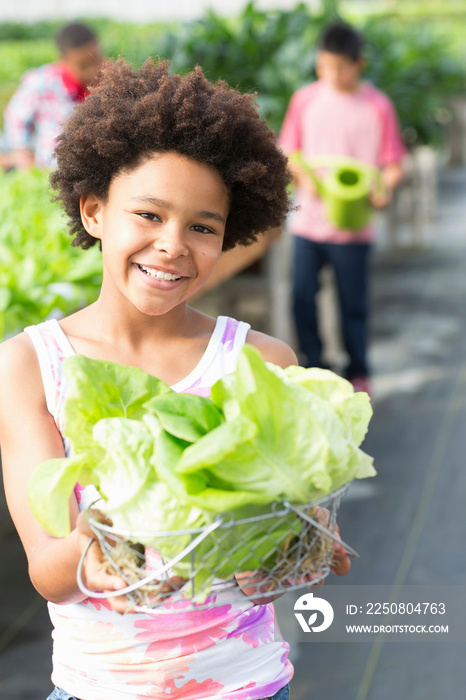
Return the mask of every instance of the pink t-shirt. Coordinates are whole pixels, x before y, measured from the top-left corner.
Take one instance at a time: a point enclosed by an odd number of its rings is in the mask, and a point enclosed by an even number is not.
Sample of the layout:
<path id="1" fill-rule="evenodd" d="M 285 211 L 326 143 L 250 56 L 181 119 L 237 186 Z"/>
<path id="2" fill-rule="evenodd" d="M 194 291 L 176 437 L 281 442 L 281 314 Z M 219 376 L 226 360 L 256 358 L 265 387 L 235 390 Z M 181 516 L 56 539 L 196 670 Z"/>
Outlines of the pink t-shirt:
<path id="1" fill-rule="evenodd" d="M 336 155 L 354 158 L 380 169 L 390 164 L 400 162 L 406 150 L 402 138 L 396 112 L 389 98 L 371 84 L 363 81 L 355 93 L 338 92 L 327 82 L 318 80 L 296 91 L 291 99 L 279 137 L 279 145 L 288 156 L 299 149 L 307 160 L 320 155 Z M 326 218 L 323 201 L 298 189 L 296 200 L 297 210 L 292 216 L 289 226 L 292 233 L 312 240 L 336 243 L 368 242 L 373 239 L 374 232 L 372 224 L 356 232 L 337 228 Z"/>

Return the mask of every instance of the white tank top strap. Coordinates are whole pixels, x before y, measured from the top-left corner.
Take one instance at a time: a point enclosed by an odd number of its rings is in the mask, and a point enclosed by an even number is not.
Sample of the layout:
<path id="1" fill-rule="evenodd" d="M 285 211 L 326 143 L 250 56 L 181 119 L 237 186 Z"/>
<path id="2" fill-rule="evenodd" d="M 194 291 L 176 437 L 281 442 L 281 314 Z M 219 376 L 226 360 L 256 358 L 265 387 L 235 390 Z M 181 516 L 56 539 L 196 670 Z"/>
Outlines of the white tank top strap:
<path id="1" fill-rule="evenodd" d="M 199 363 L 189 375 L 179 382 L 171 386 L 173 390 L 182 393 L 192 393 L 209 397 L 211 386 L 222 377 L 235 371 L 240 350 L 246 341 L 247 334 L 250 328 L 248 323 L 238 321 L 232 318 L 224 316 L 219 316 L 205 352 Z"/>
<path id="2" fill-rule="evenodd" d="M 29 335 L 37 354 L 43 382 L 48 411 L 56 418 L 62 406 L 60 398 L 66 394 L 65 385 L 66 381 L 63 370 L 63 360 L 67 357 L 74 355 L 74 351 L 65 334 L 56 319 L 52 319 L 35 326 L 25 327 L 25 332 Z"/>

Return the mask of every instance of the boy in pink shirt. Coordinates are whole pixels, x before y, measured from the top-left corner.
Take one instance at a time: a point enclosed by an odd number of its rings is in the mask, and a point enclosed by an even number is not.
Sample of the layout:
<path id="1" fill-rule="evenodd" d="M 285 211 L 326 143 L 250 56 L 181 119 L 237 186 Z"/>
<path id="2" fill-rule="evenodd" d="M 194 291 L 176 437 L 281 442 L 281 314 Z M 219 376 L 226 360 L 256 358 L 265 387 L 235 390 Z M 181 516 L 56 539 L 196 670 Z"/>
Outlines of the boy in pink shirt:
<path id="1" fill-rule="evenodd" d="M 374 207 L 385 207 L 390 201 L 392 192 L 403 176 L 401 164 L 405 151 L 395 110 L 389 98 L 372 85 L 360 79 L 365 63 L 362 54 L 362 37 L 347 24 L 337 23 L 327 28 L 320 39 L 316 68 L 319 79 L 295 92 L 291 99 L 279 138 L 282 150 L 289 155 L 299 150 L 307 161 L 322 154 L 354 158 L 380 169 L 386 192 L 375 191 L 370 197 Z M 289 162 L 297 188 L 296 204 L 298 208 L 290 222 L 290 230 L 295 236 L 295 249 L 293 295 L 293 309 L 300 349 L 306 366 L 323 366 L 321 341 L 318 334 L 315 298 L 318 288 L 318 275 L 324 264 L 331 264 L 334 270 L 341 310 L 343 339 L 349 360 L 346 376 L 358 390 L 369 390 L 369 369 L 367 359 L 368 280 L 370 244 L 374 236 L 373 226 L 369 225 L 357 231 L 339 229 L 326 218 L 323 200 L 319 198 L 314 185 L 299 164 Z"/>

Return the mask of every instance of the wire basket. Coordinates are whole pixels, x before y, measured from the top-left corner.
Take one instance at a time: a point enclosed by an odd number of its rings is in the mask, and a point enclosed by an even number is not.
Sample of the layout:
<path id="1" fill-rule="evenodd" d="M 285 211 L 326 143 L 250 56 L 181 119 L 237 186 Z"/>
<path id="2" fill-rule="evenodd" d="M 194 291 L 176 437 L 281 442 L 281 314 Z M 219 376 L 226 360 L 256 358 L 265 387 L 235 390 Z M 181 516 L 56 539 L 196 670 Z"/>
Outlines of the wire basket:
<path id="1" fill-rule="evenodd" d="M 224 513 L 203 528 L 161 532 L 123 531 L 100 522 L 88 512 L 89 525 L 106 558 L 106 570 L 112 574 L 117 574 L 127 582 L 127 586 L 119 591 L 98 592 L 88 589 L 83 582 L 82 571 L 83 563 L 92 540 L 82 555 L 78 569 L 78 583 L 82 592 L 93 598 L 109 598 L 125 594 L 136 610 L 147 611 L 161 606 L 165 609 L 196 609 L 209 608 L 235 601 L 247 599 L 264 602 L 276 595 L 318 583 L 328 575 L 333 554 L 333 541 L 341 542 L 351 556 L 358 557 L 357 553 L 334 533 L 336 520 L 342 499 L 348 487 L 346 485 L 322 499 L 297 507 L 285 501 L 273 503 L 268 510 L 252 517 L 235 519 L 231 513 Z"/>

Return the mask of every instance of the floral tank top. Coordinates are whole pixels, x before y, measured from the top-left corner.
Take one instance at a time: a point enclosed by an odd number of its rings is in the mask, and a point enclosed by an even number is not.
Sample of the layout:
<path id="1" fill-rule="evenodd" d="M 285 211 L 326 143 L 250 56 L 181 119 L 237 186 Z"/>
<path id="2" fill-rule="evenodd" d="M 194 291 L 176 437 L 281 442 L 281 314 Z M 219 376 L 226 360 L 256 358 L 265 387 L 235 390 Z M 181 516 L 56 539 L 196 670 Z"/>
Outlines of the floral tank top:
<path id="1" fill-rule="evenodd" d="M 88 598 L 77 604 L 63 605 L 48 603 L 53 629 L 53 683 L 81 700 L 255 700 L 273 695 L 290 681 L 294 670 L 288 658 L 289 646 L 282 638 L 276 624 L 273 604 L 258 606 L 245 599 L 238 587 L 235 595 L 228 591 L 228 601 L 206 610 L 181 610 L 182 603 L 167 602 L 151 612 L 121 615 L 112 610 L 106 600 Z M 176 391 L 208 396 L 212 385 L 221 377 L 235 370 L 239 351 L 246 339 L 249 325 L 221 315 L 217 322 L 205 352 L 196 368 L 184 379 L 171 387 Z M 61 362 L 75 352 L 56 319 L 38 325 L 26 328 L 38 355 L 48 408 L 63 436 L 63 411 L 68 389 Z M 84 509 L 99 497 L 94 486 L 77 486 L 75 490 L 80 509 Z M 65 451 L 69 455 L 69 447 L 65 438 Z"/>

